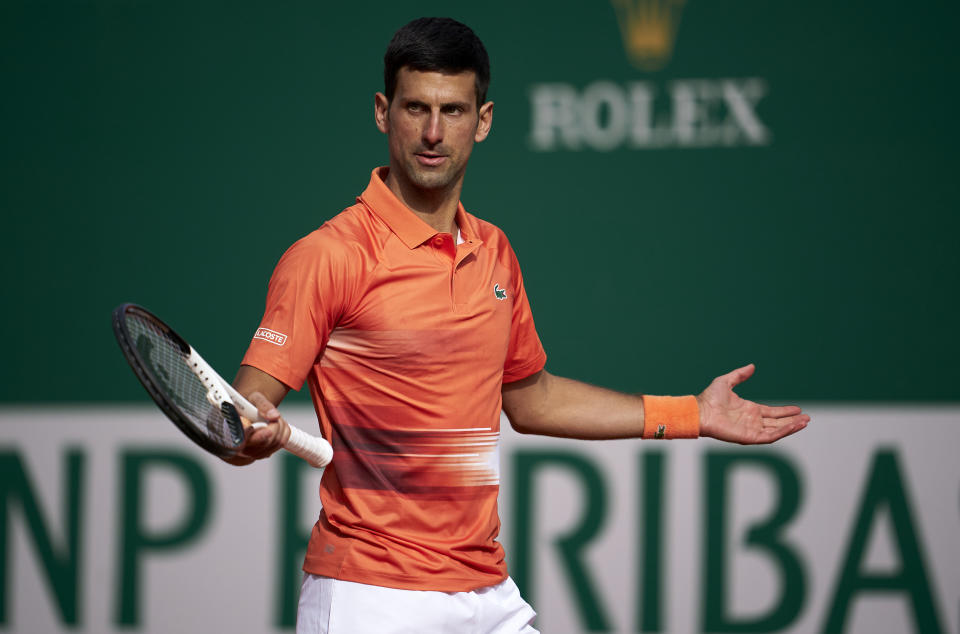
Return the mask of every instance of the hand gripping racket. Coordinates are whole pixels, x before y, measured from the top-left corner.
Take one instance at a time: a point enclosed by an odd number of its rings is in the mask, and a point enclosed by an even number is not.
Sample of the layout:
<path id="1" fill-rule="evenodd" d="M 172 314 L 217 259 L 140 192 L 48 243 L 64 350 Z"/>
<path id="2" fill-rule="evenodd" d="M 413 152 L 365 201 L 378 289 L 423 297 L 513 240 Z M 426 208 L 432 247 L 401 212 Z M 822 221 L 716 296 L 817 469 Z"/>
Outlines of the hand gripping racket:
<path id="1" fill-rule="evenodd" d="M 246 418 L 258 427 L 266 424 L 256 408 L 215 372 L 190 345 L 169 326 L 147 310 L 134 304 L 126 303 L 113 310 L 113 330 L 125 357 L 137 377 L 155 402 L 169 419 L 200 447 L 222 458 L 229 458 L 237 454 L 244 444 L 245 436 L 240 416 Z M 290 437 L 283 447 L 318 468 L 326 466 L 332 460 L 333 452 L 329 442 L 290 425 Z"/>

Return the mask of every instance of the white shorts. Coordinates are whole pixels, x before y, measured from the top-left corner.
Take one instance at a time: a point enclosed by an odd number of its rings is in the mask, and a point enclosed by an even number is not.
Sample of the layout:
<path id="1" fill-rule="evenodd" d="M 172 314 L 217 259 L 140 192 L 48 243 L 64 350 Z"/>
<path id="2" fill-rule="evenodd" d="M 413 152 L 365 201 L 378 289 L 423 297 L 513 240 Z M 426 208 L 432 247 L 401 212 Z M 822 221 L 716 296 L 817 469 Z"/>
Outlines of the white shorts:
<path id="1" fill-rule="evenodd" d="M 537 613 L 522 599 L 515 583 L 509 578 L 497 585 L 466 592 L 444 592 L 395 589 L 339 580 L 305 573 L 301 587 L 296 628 L 298 634 L 539 634 L 532 624 Z"/>

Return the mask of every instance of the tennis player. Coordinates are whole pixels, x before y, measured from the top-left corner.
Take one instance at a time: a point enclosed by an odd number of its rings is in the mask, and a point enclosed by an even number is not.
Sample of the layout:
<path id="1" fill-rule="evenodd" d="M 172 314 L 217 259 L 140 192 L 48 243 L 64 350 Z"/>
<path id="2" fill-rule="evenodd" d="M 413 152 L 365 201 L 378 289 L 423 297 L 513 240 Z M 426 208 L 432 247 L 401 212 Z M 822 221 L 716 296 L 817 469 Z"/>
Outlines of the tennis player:
<path id="1" fill-rule="evenodd" d="M 485 99 L 491 73 L 485 47 L 469 27 L 447 18 L 414 20 L 396 32 L 385 53 L 384 92 L 374 95 L 374 123 L 387 137 L 390 165 L 374 169 L 357 202 L 289 248 L 277 265 L 269 285 L 265 313 L 234 383 L 272 424 L 249 433 L 245 449 L 233 464 L 245 464 L 275 453 L 290 431 L 276 407 L 289 391 L 308 383 L 323 435 L 333 443 L 335 458 L 323 475 L 320 493 L 323 509 L 312 531 L 305 559 L 297 626 L 298 633 L 532 633 L 535 614 L 507 575 L 497 513 L 499 420 L 502 407 L 518 432 L 579 439 L 711 437 L 744 444 L 771 442 L 804 428 L 809 419 L 798 407 L 767 407 L 739 398 L 732 389 L 753 374 L 751 365 L 717 378 L 698 396 L 662 397 L 623 394 L 552 375 L 545 370 L 546 356 L 536 332 L 517 258 L 503 232 L 465 210 L 459 198 L 472 148 L 490 134 L 495 104 Z"/>

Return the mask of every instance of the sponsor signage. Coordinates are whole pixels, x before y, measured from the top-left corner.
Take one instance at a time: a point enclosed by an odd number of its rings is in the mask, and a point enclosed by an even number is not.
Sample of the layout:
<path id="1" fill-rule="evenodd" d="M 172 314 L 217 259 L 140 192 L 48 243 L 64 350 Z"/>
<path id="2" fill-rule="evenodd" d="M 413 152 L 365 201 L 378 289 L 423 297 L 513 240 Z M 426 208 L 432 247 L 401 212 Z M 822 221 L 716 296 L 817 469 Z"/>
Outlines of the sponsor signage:
<path id="1" fill-rule="evenodd" d="M 618 82 L 599 80 L 581 88 L 565 83 L 534 84 L 529 89 L 532 113 L 531 147 L 537 151 L 641 149 L 752 146 L 769 145 L 772 134 L 757 112 L 757 106 L 767 92 L 766 82 L 760 78 L 741 79 L 704 79 L 676 80 L 663 85 L 650 81 Z"/>
<path id="2" fill-rule="evenodd" d="M 752 631 L 808 632 L 950 632 L 960 629 L 960 508 L 958 504 L 960 408 L 807 407 L 814 421 L 801 435 L 768 447 L 737 447 L 710 441 L 575 442 L 503 433 L 501 498 L 502 534 L 511 574 L 540 614 L 538 625 L 544 633 Z M 316 494 L 320 473 L 286 453 L 247 468 L 233 468 L 193 447 L 153 408 L 0 408 L 0 629 L 10 633 L 109 632 L 292 631 L 304 547 L 319 509 Z M 284 414 L 309 427 L 312 412 L 291 407 Z"/>
<path id="3" fill-rule="evenodd" d="M 758 107 L 769 91 L 768 82 L 762 77 L 732 78 L 719 77 L 669 80 L 639 79 L 624 81 L 599 78 L 582 86 L 565 82 L 533 83 L 528 88 L 531 122 L 528 144 L 534 151 L 547 152 L 586 150 L 595 151 L 754 146 L 766 146 L 772 142 L 772 132 L 760 116 Z M 659 71 L 667 65 L 673 52 L 683 0 L 612 0 L 619 21 L 626 58 L 641 71 Z"/>
<path id="4" fill-rule="evenodd" d="M 621 31 L 625 51 L 633 64 L 643 70 L 659 70 L 668 62 L 673 51 L 676 34 L 685 0 L 612 0 Z"/>

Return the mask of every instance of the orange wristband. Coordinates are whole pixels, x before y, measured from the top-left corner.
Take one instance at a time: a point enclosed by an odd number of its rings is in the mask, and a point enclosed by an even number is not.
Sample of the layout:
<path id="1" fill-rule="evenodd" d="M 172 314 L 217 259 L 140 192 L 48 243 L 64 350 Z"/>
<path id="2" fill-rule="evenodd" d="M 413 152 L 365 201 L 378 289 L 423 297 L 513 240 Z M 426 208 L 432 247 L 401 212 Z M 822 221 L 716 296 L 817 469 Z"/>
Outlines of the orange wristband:
<path id="1" fill-rule="evenodd" d="M 645 418 L 642 439 L 653 439 L 699 438 L 699 410 L 695 395 L 678 397 L 643 395 L 644 413 Z"/>

